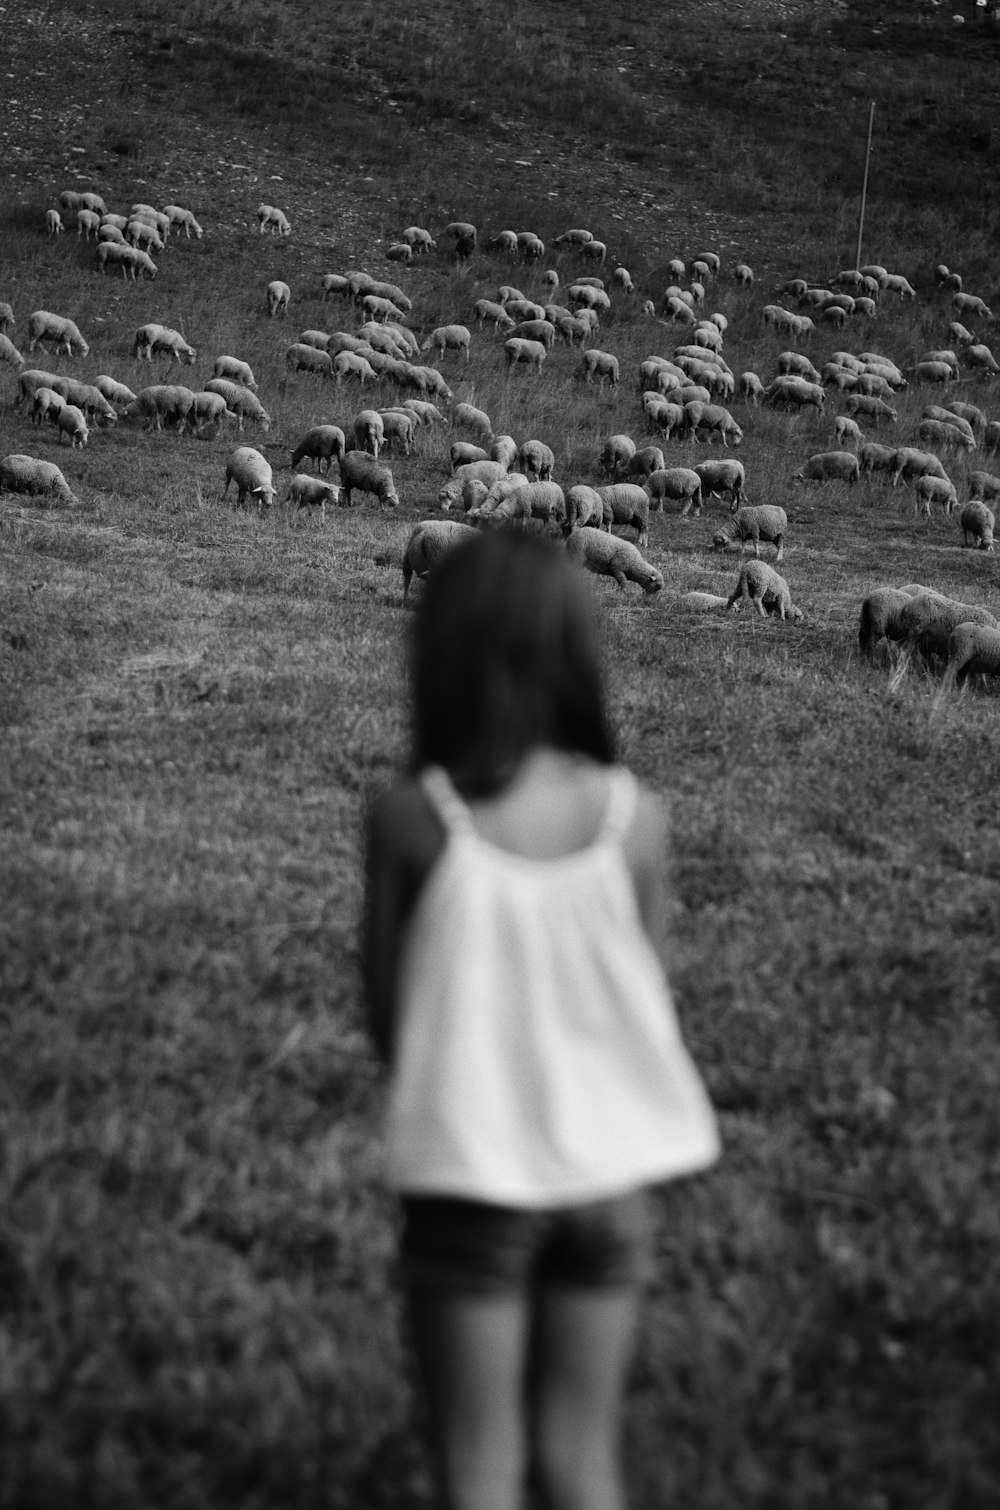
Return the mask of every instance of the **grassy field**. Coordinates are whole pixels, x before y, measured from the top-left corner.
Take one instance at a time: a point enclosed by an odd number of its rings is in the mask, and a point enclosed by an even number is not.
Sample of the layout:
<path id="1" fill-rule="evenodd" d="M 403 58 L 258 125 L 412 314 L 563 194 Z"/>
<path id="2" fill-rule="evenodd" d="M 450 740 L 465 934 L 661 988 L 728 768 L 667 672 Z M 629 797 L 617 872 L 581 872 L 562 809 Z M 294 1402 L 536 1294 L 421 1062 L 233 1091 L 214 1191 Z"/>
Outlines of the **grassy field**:
<path id="1" fill-rule="evenodd" d="M 186 438 L 118 424 L 76 452 L 31 425 L 13 367 L 0 367 L 0 449 L 58 460 L 82 504 L 67 510 L 5 493 L 0 508 L 0 1510 L 193 1510 L 430 1505 L 420 1417 L 393 1281 L 394 1212 L 379 1179 L 380 1075 L 364 1027 L 358 977 L 359 855 L 365 805 L 406 756 L 406 629 L 399 569 L 378 565 L 436 505 L 452 431 L 422 430 L 415 455 L 391 459 L 402 507 L 382 512 L 373 499 L 298 529 L 220 501 L 230 434 Z M 911 489 L 797 485 L 790 474 L 833 441 L 833 394 L 822 417 L 734 407 L 752 500 L 782 503 L 791 520 L 783 568 L 804 623 L 686 613 L 682 590 L 730 591 L 739 561 L 710 545 L 726 505 L 652 515 L 649 551 L 667 585 L 653 600 L 598 581 L 620 753 L 671 802 L 675 849 L 675 986 L 686 1035 L 720 1113 L 726 1153 L 716 1172 L 661 1196 L 656 1279 L 644 1319 L 627 1423 L 629 1481 L 636 1509 L 989 1510 L 1000 1502 L 997 1150 L 1000 858 L 997 682 L 951 692 L 915 661 L 858 658 L 857 609 L 873 586 L 918 581 L 998 609 L 997 557 L 964 549 L 955 516 L 916 514 Z M 283 349 L 304 327 L 355 328 L 354 311 L 319 299 L 320 275 L 361 265 L 408 288 L 416 331 L 470 317 L 472 300 L 509 281 L 537 294 L 539 277 L 484 253 L 457 269 L 442 255 L 400 272 L 382 254 L 402 226 L 469 218 L 485 231 L 589 225 L 657 301 L 669 258 L 715 248 L 724 261 L 708 305 L 727 314 L 726 359 L 769 380 L 785 343 L 763 331 L 759 311 L 794 273 L 820 282 L 852 262 L 869 98 L 877 101 L 866 256 L 908 275 L 920 298 L 806 343 L 817 366 L 834 348 L 879 349 L 904 367 L 947 340 L 948 308 L 931 275 L 942 259 L 1000 309 L 997 34 L 919 6 L 677 3 L 664 7 L 428 2 L 412 14 L 388 7 L 110 1 L 97 10 L 35 4 L 11 32 L 0 233 L 0 297 L 13 303 L 20 350 L 32 309 L 70 314 L 91 344 L 87 359 L 26 355 L 28 365 L 129 383 L 204 381 L 222 351 L 250 361 L 274 425 L 243 437 L 266 452 L 283 492 L 293 445 L 310 423 L 346 423 L 371 396 L 284 371 Z M 596 343 L 621 358 L 619 390 L 581 385 L 578 353 L 557 347 L 540 376 L 504 371 L 499 336 L 474 330 L 471 365 L 443 364 L 456 396 L 488 410 L 498 430 L 552 444 L 560 482 L 593 481 L 606 435 L 647 436 L 634 378 L 639 360 L 684 338 L 617 296 Z M 40 233 L 44 210 L 69 186 L 97 187 L 117 209 L 138 199 L 189 204 L 206 230 L 203 241 L 171 239 L 151 285 L 97 277 L 90 245 Z M 199 351 L 195 368 L 151 370 L 131 356 L 134 328 L 151 319 L 179 328 Z M 936 392 L 908 388 L 891 432 L 905 442 Z M 294 234 L 280 243 L 256 232 L 260 199 L 286 208 Z M 263 289 L 276 276 L 293 287 L 288 321 L 267 319 Z M 966 379 L 954 390 L 1000 418 L 995 386 Z M 1000 467 L 982 453 L 946 464 L 964 500 L 968 469 Z M 668 445 L 669 465 L 719 453 L 687 442 Z M 727 275 L 744 258 L 757 272 L 749 294 Z M 568 254 L 549 261 L 566 285 L 581 265 Z"/>

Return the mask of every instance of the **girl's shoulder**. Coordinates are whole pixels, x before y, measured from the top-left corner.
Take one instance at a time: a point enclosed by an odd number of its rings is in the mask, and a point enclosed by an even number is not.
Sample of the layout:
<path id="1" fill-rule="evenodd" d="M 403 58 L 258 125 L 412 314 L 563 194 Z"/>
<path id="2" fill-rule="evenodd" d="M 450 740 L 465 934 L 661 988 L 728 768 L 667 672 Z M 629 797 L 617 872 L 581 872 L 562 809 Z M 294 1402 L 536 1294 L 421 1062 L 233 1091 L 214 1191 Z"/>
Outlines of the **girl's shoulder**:
<path id="1" fill-rule="evenodd" d="M 377 798 L 371 810 L 369 821 L 370 845 L 383 857 L 416 869 L 429 869 L 442 849 L 445 839 L 445 831 L 441 819 L 417 777 L 405 777 L 397 781 Z"/>

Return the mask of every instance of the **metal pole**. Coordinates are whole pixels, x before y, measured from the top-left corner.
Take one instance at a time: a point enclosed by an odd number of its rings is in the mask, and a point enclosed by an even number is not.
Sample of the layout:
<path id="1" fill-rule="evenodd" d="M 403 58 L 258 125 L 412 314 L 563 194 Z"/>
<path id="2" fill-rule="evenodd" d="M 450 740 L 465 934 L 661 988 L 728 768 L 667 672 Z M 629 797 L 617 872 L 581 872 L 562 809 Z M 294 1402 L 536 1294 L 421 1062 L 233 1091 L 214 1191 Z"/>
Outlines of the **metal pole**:
<path id="1" fill-rule="evenodd" d="M 859 222 L 855 271 L 860 270 L 862 241 L 865 213 L 874 116 L 875 102 L 871 101 L 870 110 L 863 182 Z"/>

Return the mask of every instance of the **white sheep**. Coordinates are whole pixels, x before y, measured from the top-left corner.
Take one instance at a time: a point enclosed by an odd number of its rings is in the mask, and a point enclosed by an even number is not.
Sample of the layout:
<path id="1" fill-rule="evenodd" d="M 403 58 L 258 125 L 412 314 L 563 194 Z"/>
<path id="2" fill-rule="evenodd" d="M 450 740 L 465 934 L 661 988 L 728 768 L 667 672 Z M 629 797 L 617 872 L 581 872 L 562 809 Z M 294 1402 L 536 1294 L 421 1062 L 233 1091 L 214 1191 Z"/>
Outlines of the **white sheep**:
<path id="1" fill-rule="evenodd" d="M 1000 629 L 969 623 L 964 623 L 955 627 L 948 636 L 946 679 L 949 683 L 961 685 L 971 676 L 977 674 L 994 676 L 1000 674 Z"/>
<path id="2" fill-rule="evenodd" d="M 70 377 L 60 376 L 50 385 L 67 403 L 77 406 L 88 418 L 92 418 L 100 425 L 115 424 L 117 420 L 117 412 L 104 394 L 94 385 L 84 383 Z"/>
<path id="3" fill-rule="evenodd" d="M 253 391 L 257 391 L 258 385 L 251 368 L 247 362 L 229 355 L 220 355 L 215 360 L 213 368 L 213 376 L 227 378 Z"/>
<path id="4" fill-rule="evenodd" d="M 984 434 L 988 423 L 986 414 L 977 406 L 967 402 L 959 401 L 951 401 L 943 407 L 943 413 L 951 413 L 965 421 L 970 427 L 974 433 Z"/>
<path id="5" fill-rule="evenodd" d="M 346 506 L 352 507 L 351 495 L 353 491 L 373 493 L 381 503 L 396 507 L 400 502 L 390 469 L 365 452 L 350 449 L 338 459 L 342 492 Z"/>
<path id="6" fill-rule="evenodd" d="M 825 403 L 825 393 L 818 381 L 812 381 L 790 374 L 778 375 L 765 390 L 764 396 L 765 402 L 776 408 L 800 410 L 804 407 L 811 406 L 823 411 Z"/>
<path id="7" fill-rule="evenodd" d="M 424 400 L 409 399 L 402 403 L 401 408 L 414 414 L 419 424 L 424 427 L 429 427 L 437 423 L 447 428 L 449 422 L 434 403 Z M 455 408 L 462 408 L 461 404 Z"/>
<path id="8" fill-rule="evenodd" d="M 60 411 L 65 405 L 66 401 L 61 394 L 49 387 L 39 387 L 33 394 L 31 421 L 33 426 L 39 427 L 46 421 L 55 425 Z"/>
<path id="9" fill-rule="evenodd" d="M 428 253 L 436 249 L 436 243 L 430 232 L 420 226 L 412 225 L 403 230 L 401 234 L 401 240 L 412 248 L 415 253 Z"/>
<path id="10" fill-rule="evenodd" d="M 631 274 L 624 266 L 619 265 L 614 269 L 611 280 L 614 285 L 628 295 L 634 294 L 636 290 Z"/>
<path id="11" fill-rule="evenodd" d="M 657 469 L 646 478 L 643 485 L 649 495 L 651 508 L 661 508 L 666 500 L 683 502 L 682 516 L 686 516 L 691 507 L 695 504 L 695 513 L 699 515 L 702 501 L 702 483 L 699 474 L 692 469 L 680 467 Z"/>
<path id="12" fill-rule="evenodd" d="M 637 545 L 644 546 L 648 539 L 649 509 L 650 499 L 644 488 L 634 483 L 619 482 L 599 487 L 597 491 L 603 500 L 606 512 L 610 508 L 612 524 L 620 528 L 634 528 L 637 533 Z"/>
<path id="13" fill-rule="evenodd" d="M 720 405 L 697 400 L 684 403 L 685 428 L 688 435 L 698 442 L 700 432 L 706 431 L 710 440 L 717 439 L 727 444 L 739 445 L 744 437 L 742 429 L 728 410 Z"/>
<path id="14" fill-rule="evenodd" d="M 190 422 L 196 429 L 220 423 L 224 420 L 237 421 L 238 417 L 228 406 L 223 396 L 203 389 L 194 393 L 195 400 L 190 413 Z"/>
<path id="15" fill-rule="evenodd" d="M 140 274 L 144 274 L 150 278 L 155 278 L 158 270 L 157 266 L 146 252 L 127 244 L 106 240 L 97 245 L 96 260 L 98 268 L 102 273 L 109 267 L 120 267 L 123 279 L 130 279 L 135 282 Z"/>
<path id="16" fill-rule="evenodd" d="M 787 581 L 769 565 L 758 558 L 745 563 L 741 569 L 735 588 L 727 600 L 727 609 L 733 609 L 746 598 L 756 607 L 761 617 L 766 617 L 768 612 L 778 615 L 782 620 L 800 621 L 803 616 L 800 610 L 792 605 L 790 590 Z"/>
<path id="17" fill-rule="evenodd" d="M 84 447 L 89 443 L 89 431 L 84 413 L 80 408 L 73 404 L 65 403 L 56 415 L 55 423 L 58 430 L 61 444 L 64 436 L 69 440 L 71 448 Z"/>
<path id="18" fill-rule="evenodd" d="M 742 506 L 722 522 L 713 536 L 713 545 L 717 552 L 738 541 L 742 555 L 747 542 L 752 543 L 755 557 L 760 557 L 760 540 L 776 545 L 776 562 L 783 559 L 783 541 L 788 523 L 785 510 L 778 505 L 764 504 L 753 506 Z"/>
<path id="19" fill-rule="evenodd" d="M 328 377 L 333 375 L 333 361 L 328 352 L 322 351 L 314 346 L 297 342 L 289 346 L 285 352 L 285 367 L 290 372 L 303 371 Z"/>
<path id="20" fill-rule="evenodd" d="M 489 454 L 482 448 L 470 442 L 457 441 L 452 443 L 449 454 L 451 469 L 453 474 L 460 467 L 468 465 L 478 461 L 491 460 Z"/>
<path id="21" fill-rule="evenodd" d="M 571 560 L 594 573 L 613 577 L 621 590 L 629 580 L 639 584 L 647 595 L 662 591 L 663 578 L 660 572 L 645 560 L 637 546 L 628 541 L 587 524 L 572 530 L 567 539 L 566 550 Z"/>
<path id="22" fill-rule="evenodd" d="M 31 313 L 28 320 L 29 354 L 40 344 L 54 343 L 56 351 L 64 351 L 68 355 L 78 354 L 84 356 L 89 355 L 89 347 L 76 325 L 71 319 L 42 310 Z"/>
<path id="23" fill-rule="evenodd" d="M 39 496 L 51 495 L 63 502 L 72 505 L 78 505 L 80 501 L 70 488 L 59 467 L 50 462 L 24 455 L 13 453 L 0 460 L 0 493 L 6 492 Z"/>
<path id="24" fill-rule="evenodd" d="M 325 472 L 329 472 L 332 459 L 338 461 L 346 450 L 346 440 L 344 432 L 339 426 L 325 424 L 310 428 L 298 442 L 292 453 L 291 464 L 293 470 L 303 458 L 315 461 L 317 474 L 323 475 L 324 469 L 322 462 L 326 463 Z"/>
<path id="25" fill-rule="evenodd" d="M 540 373 L 547 354 L 546 347 L 539 341 L 517 338 L 508 338 L 504 343 L 505 360 L 508 369 L 518 364 L 524 364 Z"/>
<path id="26" fill-rule="evenodd" d="M 610 298 L 604 290 L 578 280 L 566 292 L 567 299 L 571 305 L 590 310 L 596 313 L 605 313 L 609 311 L 611 306 Z"/>
<path id="27" fill-rule="evenodd" d="M 583 352 L 580 368 L 580 372 L 587 383 L 592 383 L 596 375 L 601 385 L 607 380 L 611 387 L 616 387 L 619 382 L 619 360 L 614 354 L 592 348 Z"/>
<path id="28" fill-rule="evenodd" d="M 531 439 L 522 443 L 517 452 L 516 460 L 519 470 L 540 480 L 550 479 L 555 463 L 554 453 L 548 445 L 535 439 Z"/>
<path id="29" fill-rule="evenodd" d="M 64 190 L 59 194 L 59 204 L 62 209 L 69 211 L 79 209 L 82 202 L 82 196 L 80 192 L 76 191 Z"/>
<path id="30" fill-rule="evenodd" d="M 153 206 L 143 202 L 138 202 L 131 207 L 129 219 L 155 227 L 159 235 L 165 239 L 169 236 L 170 226 L 170 218 L 166 213 L 158 210 Z"/>
<path id="31" fill-rule="evenodd" d="M 438 495 L 438 503 L 441 509 L 446 512 L 459 503 L 464 501 L 466 485 L 475 482 L 485 483 L 488 489 L 498 482 L 511 479 L 509 470 L 499 462 L 488 460 L 483 460 L 459 466 L 450 480 L 443 486 Z M 520 480 L 527 481 L 526 476 Z"/>
<path id="32" fill-rule="evenodd" d="M 268 283 L 265 291 L 268 314 L 272 319 L 280 313 L 287 314 L 290 302 L 291 292 L 289 285 L 284 281 L 275 279 Z"/>
<path id="33" fill-rule="evenodd" d="M 202 228 L 191 211 L 178 205 L 169 205 L 164 207 L 163 213 L 167 220 L 170 227 L 179 227 L 184 229 L 186 239 L 190 239 L 192 231 L 198 239 L 202 239 L 203 233 Z"/>
<path id="34" fill-rule="evenodd" d="M 834 437 L 839 447 L 848 443 L 853 443 L 860 447 L 864 440 L 863 434 L 855 420 L 845 416 L 838 416 L 835 421 L 834 430 Z"/>
<path id="35" fill-rule="evenodd" d="M 443 358 L 446 351 L 450 350 L 463 354 L 467 365 L 470 359 L 471 334 L 466 326 L 459 324 L 447 324 L 434 329 L 420 347 L 421 352 L 434 351 L 436 355 Z"/>
<path id="36" fill-rule="evenodd" d="M 553 246 L 561 247 L 566 246 L 579 247 L 594 240 L 593 234 L 589 230 L 582 228 L 570 228 L 553 239 Z"/>
<path id="37" fill-rule="evenodd" d="M 686 276 L 686 266 L 683 260 L 679 258 L 674 258 L 669 261 L 667 265 L 667 271 L 672 278 L 679 281 Z"/>
<path id="38" fill-rule="evenodd" d="M 212 392 L 222 395 L 228 407 L 238 418 L 240 431 L 242 432 L 245 419 L 251 419 L 260 424 L 265 431 L 269 430 L 271 418 L 254 393 L 240 384 L 225 378 L 212 377 L 205 384 L 205 391 Z"/>
<path id="39" fill-rule="evenodd" d="M 971 434 L 966 434 L 955 425 L 935 419 L 922 419 L 918 425 L 917 438 L 924 442 L 944 449 L 972 451 L 976 448 L 976 443 Z"/>
<path id="40" fill-rule="evenodd" d="M 98 243 L 112 243 L 120 246 L 127 245 L 122 231 L 114 226 L 109 224 L 102 224 L 98 232 Z"/>
<path id="41" fill-rule="evenodd" d="M 742 262 L 735 265 L 733 272 L 733 279 L 743 287 L 748 288 L 754 283 L 754 271 L 748 264 Z"/>
<path id="42" fill-rule="evenodd" d="M 101 216 L 94 211 L 82 209 L 77 212 L 77 232 L 78 240 L 82 237 L 88 240 L 98 238 L 101 227 Z"/>
<path id="43" fill-rule="evenodd" d="M 1000 500 L 1000 478 L 981 470 L 970 472 L 968 476 L 969 494 L 971 501 L 982 500 Z"/>
<path id="44" fill-rule="evenodd" d="M 180 333 L 158 323 L 149 323 L 137 329 L 134 339 L 134 357 L 152 362 L 153 354 L 157 352 L 169 353 L 171 364 L 175 361 L 180 365 L 193 365 L 196 360 L 196 352 L 186 341 Z"/>
<path id="45" fill-rule="evenodd" d="M 281 209 L 262 203 L 256 208 L 260 234 L 264 234 L 265 230 L 270 230 L 272 233 L 287 237 L 291 232 L 291 227 L 286 215 Z"/>
<path id="46" fill-rule="evenodd" d="M 126 409 L 123 416 L 126 420 L 143 419 L 147 428 L 163 429 L 164 424 L 175 424 L 179 431 L 192 424 L 192 414 L 195 403 L 195 393 L 182 385 L 151 385 L 141 390 L 134 401 Z"/>
<path id="47" fill-rule="evenodd" d="M 654 445 L 649 445 L 638 449 L 626 465 L 622 474 L 625 479 L 637 479 L 642 483 L 655 472 L 664 470 L 666 464 L 663 452 L 660 448 Z"/>
<path id="48" fill-rule="evenodd" d="M 967 293 L 957 292 L 952 296 L 951 305 L 955 312 L 961 315 L 975 315 L 984 320 L 992 319 L 992 312 L 981 298 Z"/>
<path id="49" fill-rule="evenodd" d="M 58 210 L 51 208 L 46 210 L 44 218 L 45 231 L 49 235 L 55 235 L 62 234 L 65 228 Z"/>
<path id="50" fill-rule="evenodd" d="M 846 407 L 852 416 L 861 415 L 878 425 L 882 420 L 895 424 L 898 419 L 898 412 L 882 398 L 856 393 L 850 394 L 846 402 Z"/>
<path id="51" fill-rule="evenodd" d="M 12 329 L 16 323 L 12 306 L 8 301 L 0 301 L 0 332 Z"/>
<path id="52" fill-rule="evenodd" d="M 473 306 L 473 312 L 479 325 L 483 325 L 488 321 L 492 321 L 496 329 L 510 330 L 514 325 L 514 320 L 501 303 L 485 298 L 481 298 L 476 300 Z"/>
<path id="53" fill-rule="evenodd" d="M 948 480 L 942 463 L 936 455 L 910 447 L 902 447 L 893 451 L 891 465 L 893 488 L 902 480 L 907 483 L 923 476 L 934 476 Z M 866 452 L 871 448 L 865 447 Z"/>
<path id="54" fill-rule="evenodd" d="M 450 222 L 442 234 L 451 241 L 455 258 L 460 260 L 470 257 L 477 247 L 478 234 L 477 229 L 471 222 Z"/>
<path id="55" fill-rule="evenodd" d="M 380 414 L 376 411 L 367 409 L 359 412 L 354 421 L 352 430 L 355 450 L 366 452 L 377 460 L 385 438 L 384 423 Z"/>
<path id="56" fill-rule="evenodd" d="M 596 261 L 599 265 L 603 265 L 607 256 L 607 247 L 605 243 L 593 237 L 589 242 L 582 244 L 579 248 L 580 256 L 587 260 Z"/>
<path id="57" fill-rule="evenodd" d="M 635 454 L 637 448 L 635 443 L 627 434 L 614 434 L 606 440 L 600 455 L 599 464 L 604 471 L 616 476 L 621 475 L 628 463 Z"/>
<path id="58" fill-rule="evenodd" d="M 489 459 L 498 462 L 509 471 L 516 465 L 518 454 L 518 446 L 513 437 L 507 434 L 494 437 L 490 447 Z"/>
<path id="59" fill-rule="evenodd" d="M 385 254 L 388 261 L 409 265 L 412 261 L 413 255 L 413 249 L 407 242 L 396 242 L 389 245 Z"/>
<path id="60" fill-rule="evenodd" d="M 427 576 L 450 551 L 474 535 L 473 527 L 463 521 L 434 519 L 420 522 L 414 526 L 405 549 L 402 562 L 403 584 L 403 602 L 405 606 L 413 576 L 421 579 Z"/>
<path id="61" fill-rule="evenodd" d="M 739 508 L 744 496 L 745 480 L 745 469 L 743 464 L 735 459 L 728 458 L 698 463 L 693 469 L 700 479 L 702 497 L 730 495 L 732 510 Z M 695 517 L 699 513 L 701 500 L 697 499 L 695 505 Z M 687 506 L 681 513 L 687 514 Z"/>
<path id="62" fill-rule="evenodd" d="M 963 359 L 968 366 L 981 369 L 992 376 L 1000 375 L 1000 367 L 989 347 L 984 344 L 972 344 L 967 346 L 963 352 Z"/>
<path id="63" fill-rule="evenodd" d="M 370 362 L 358 353 L 350 351 L 341 351 L 333 359 L 332 370 L 338 386 L 342 384 L 344 377 L 356 377 L 362 386 L 369 381 L 376 384 L 378 376 Z"/>
<path id="64" fill-rule="evenodd" d="M 949 479 L 927 476 L 917 479 L 915 513 L 921 502 L 924 507 L 924 512 L 929 518 L 933 503 L 940 503 L 945 513 L 950 515 L 958 505 L 957 492 L 954 485 Z"/>
<path id="65" fill-rule="evenodd" d="M 567 531 L 577 527 L 586 526 L 602 528 L 604 524 L 604 502 L 595 488 L 583 484 L 576 484 L 565 492 L 566 524 Z M 607 528 L 610 533 L 610 513 Z"/>
<path id="66" fill-rule="evenodd" d="M 798 471 L 792 474 L 794 480 L 814 480 L 823 483 L 831 481 L 847 482 L 850 486 L 858 481 L 860 474 L 860 460 L 853 452 L 843 451 L 834 451 L 813 454 Z"/>
<path id="67" fill-rule="evenodd" d="M 296 516 L 304 508 L 308 510 L 319 509 L 321 524 L 325 524 L 327 502 L 334 506 L 339 502 L 340 492 L 339 486 L 324 479 L 306 474 L 296 474 L 291 480 L 285 500 L 286 518 L 294 505 Z"/>
<path id="68" fill-rule="evenodd" d="M 277 495 L 273 483 L 272 468 L 264 456 L 253 447 L 242 446 L 235 449 L 227 460 L 222 498 L 226 498 L 230 484 L 235 482 L 237 489 L 237 505 L 243 505 L 248 496 L 257 503 L 258 508 L 261 512 L 273 503 Z"/>
<path id="69" fill-rule="evenodd" d="M 950 635 L 961 624 L 981 625 L 994 629 L 1000 629 L 1000 625 L 994 615 L 982 607 L 949 599 L 936 592 L 924 591 L 913 597 L 887 624 L 887 635 L 893 641 L 904 641 L 925 657 L 947 655 Z"/>
<path id="70" fill-rule="evenodd" d="M 132 245 L 146 251 L 153 250 L 159 252 L 164 250 L 165 242 L 158 232 L 155 226 L 140 220 L 129 220 L 124 233 L 126 241 Z"/>
<path id="71" fill-rule="evenodd" d="M 387 454 L 394 442 L 399 441 L 405 455 L 409 456 L 414 447 L 415 433 L 418 423 L 417 417 L 411 412 L 401 409 L 383 409 L 378 412 L 383 423 L 384 447 Z"/>
<path id="72" fill-rule="evenodd" d="M 539 262 L 545 258 L 545 243 L 536 233 L 529 231 L 518 232 L 516 237 L 518 252 L 526 262 L 531 261 Z"/>
<path id="73" fill-rule="evenodd" d="M 514 474 L 501 479 L 491 487 L 480 505 L 469 510 L 470 516 L 491 526 L 507 524 L 525 526 L 533 518 L 545 521 L 566 520 L 566 505 L 563 491 L 559 485 L 550 481 L 527 481 Z"/>
<path id="74" fill-rule="evenodd" d="M 16 366 L 21 366 L 24 360 L 23 356 L 10 339 L 0 330 L 0 362 Z"/>
<path id="75" fill-rule="evenodd" d="M 390 320 L 401 323 L 405 318 L 406 311 L 391 299 L 373 292 L 364 295 L 360 301 L 363 312 L 370 319 L 386 322 Z"/>
<path id="76" fill-rule="evenodd" d="M 512 258 L 516 256 L 518 251 L 517 233 L 510 229 L 501 229 L 488 243 L 489 249 L 498 251 Z"/>

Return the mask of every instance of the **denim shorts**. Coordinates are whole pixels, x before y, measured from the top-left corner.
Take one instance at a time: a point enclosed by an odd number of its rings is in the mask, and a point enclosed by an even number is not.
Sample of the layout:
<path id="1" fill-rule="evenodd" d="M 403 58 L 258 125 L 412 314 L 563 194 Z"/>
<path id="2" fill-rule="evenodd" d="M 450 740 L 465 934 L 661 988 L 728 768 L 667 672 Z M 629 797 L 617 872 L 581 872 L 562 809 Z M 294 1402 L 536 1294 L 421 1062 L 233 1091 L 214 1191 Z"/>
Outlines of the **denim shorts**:
<path id="1" fill-rule="evenodd" d="M 647 1191 L 638 1190 L 610 1199 L 564 1207 L 535 1210 L 500 1206 L 452 1197 L 403 1196 L 403 1227 L 400 1252 L 403 1281 L 411 1286 L 436 1286 L 489 1294 L 515 1293 L 538 1285 L 571 1289 L 626 1288 L 641 1284 L 648 1276 L 650 1225 Z"/>

